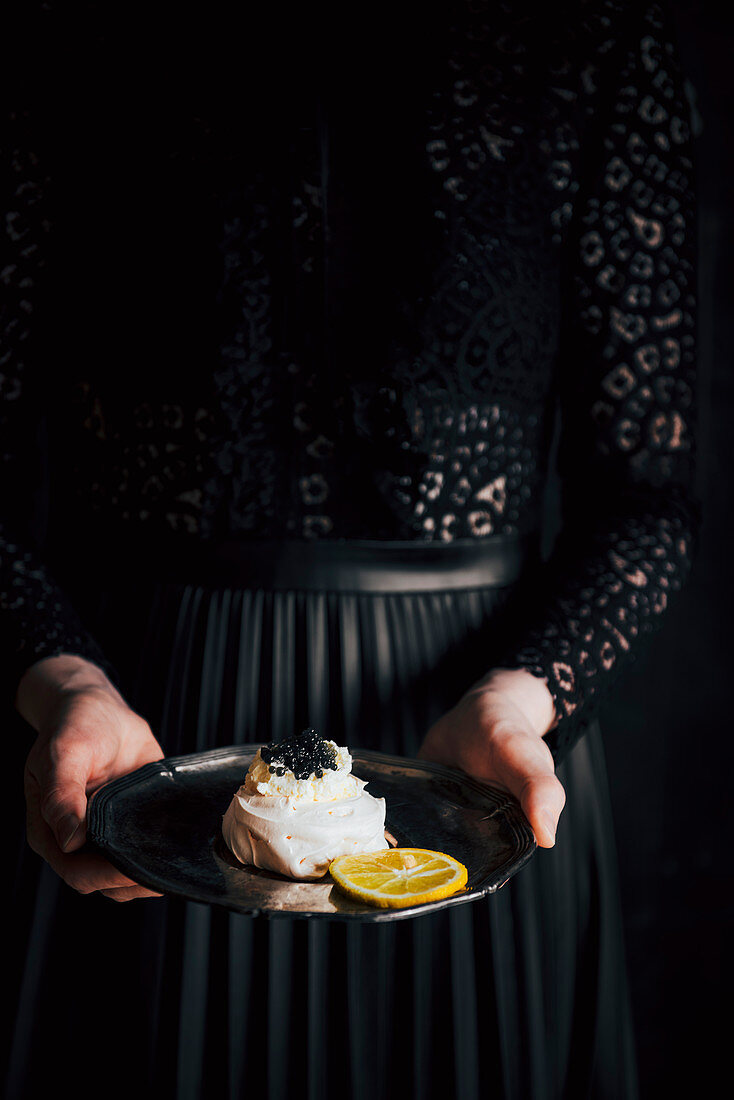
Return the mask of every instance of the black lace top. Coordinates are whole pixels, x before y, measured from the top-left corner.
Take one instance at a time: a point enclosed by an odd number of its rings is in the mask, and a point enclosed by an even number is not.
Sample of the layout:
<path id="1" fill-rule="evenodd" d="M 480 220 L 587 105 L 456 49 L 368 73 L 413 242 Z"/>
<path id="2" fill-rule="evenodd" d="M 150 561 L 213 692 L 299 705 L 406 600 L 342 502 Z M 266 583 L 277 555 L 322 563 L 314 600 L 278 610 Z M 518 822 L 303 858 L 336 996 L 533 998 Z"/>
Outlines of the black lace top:
<path id="1" fill-rule="evenodd" d="M 428 12 L 407 0 L 401 7 L 372 4 L 357 31 L 339 5 L 290 20 L 253 15 L 248 36 L 235 35 L 225 6 L 169 21 L 95 4 L 24 6 L 12 54 L 18 63 L 4 141 L 6 209 L 2 270 L 3 541 L 0 577 L 6 682 L 11 695 L 23 669 L 39 657 L 67 651 L 105 660 L 46 567 L 43 547 L 58 536 L 81 546 L 95 531 L 125 529 L 133 540 L 154 540 L 172 531 L 194 539 L 258 537 L 456 540 L 538 529 L 556 411 L 560 408 L 564 527 L 521 638 L 501 662 L 548 678 L 560 721 L 551 742 L 560 758 L 601 695 L 659 620 L 689 571 L 698 512 L 692 495 L 695 341 L 694 209 L 687 103 L 669 27 L 659 5 L 587 0 L 544 6 L 464 0 Z"/>

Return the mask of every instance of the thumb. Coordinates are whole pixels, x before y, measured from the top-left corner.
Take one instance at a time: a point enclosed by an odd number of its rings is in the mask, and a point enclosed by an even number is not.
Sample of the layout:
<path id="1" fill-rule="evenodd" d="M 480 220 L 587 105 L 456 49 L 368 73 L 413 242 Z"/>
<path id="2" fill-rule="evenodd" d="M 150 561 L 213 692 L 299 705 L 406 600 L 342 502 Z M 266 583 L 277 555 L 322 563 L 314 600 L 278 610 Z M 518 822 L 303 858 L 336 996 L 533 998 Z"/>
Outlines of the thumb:
<path id="1" fill-rule="evenodd" d="M 554 845 L 557 826 L 566 798 L 564 788 L 555 774 L 552 756 L 546 744 L 535 733 L 527 734 L 519 729 L 515 735 L 502 739 L 498 749 L 496 763 L 497 777 L 519 801 L 541 847 L 550 847 Z"/>
<path id="2" fill-rule="evenodd" d="M 565 803 L 565 793 L 559 780 L 553 775 L 540 773 L 532 775 L 527 779 L 519 793 L 519 799 L 524 812 L 533 829 L 540 847 L 553 847 L 559 819 Z"/>
<path id="3" fill-rule="evenodd" d="M 50 761 L 41 774 L 37 774 L 40 788 L 40 807 L 42 816 L 51 829 L 60 849 L 66 852 L 72 852 L 82 847 L 86 839 L 87 783 L 91 769 L 91 754 L 82 746 L 70 747 L 59 753 L 55 760 Z"/>

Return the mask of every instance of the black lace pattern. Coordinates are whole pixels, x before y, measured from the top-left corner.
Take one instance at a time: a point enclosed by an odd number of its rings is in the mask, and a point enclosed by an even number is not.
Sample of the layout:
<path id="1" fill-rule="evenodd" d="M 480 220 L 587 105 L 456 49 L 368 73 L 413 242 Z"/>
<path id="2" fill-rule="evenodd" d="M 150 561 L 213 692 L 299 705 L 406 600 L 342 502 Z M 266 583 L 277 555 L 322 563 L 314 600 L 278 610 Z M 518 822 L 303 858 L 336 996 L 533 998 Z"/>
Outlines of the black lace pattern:
<path id="1" fill-rule="evenodd" d="M 285 109 L 253 153 L 242 115 L 219 116 L 211 101 L 177 107 L 157 136 L 161 149 L 149 167 L 168 234 L 156 257 L 172 303 L 160 322 L 178 325 L 205 299 L 193 372 L 184 341 L 160 341 L 138 372 L 113 358 L 106 374 L 81 324 L 70 330 L 75 357 L 53 414 L 63 426 L 62 477 L 69 508 L 98 522 L 207 539 L 221 536 L 408 539 L 448 542 L 538 529 L 556 402 L 560 402 L 564 533 L 538 584 L 532 615 L 502 662 L 548 679 L 559 721 L 549 740 L 561 757 L 609 684 L 656 626 L 690 570 L 698 516 L 693 491 L 695 420 L 695 216 L 688 106 L 668 19 L 660 6 L 582 0 L 541 16 L 518 5 L 471 2 L 440 12 L 421 67 L 406 65 L 399 33 L 377 86 L 354 61 L 303 94 L 284 88 Z M 7 126 L 7 241 L 14 256 L 3 272 L 6 351 L 2 363 L 5 464 L 11 470 L 25 464 L 37 414 L 26 355 L 60 269 L 45 270 L 44 251 L 64 187 L 71 190 L 68 159 L 50 157 L 51 170 L 33 144 L 33 119 L 20 119 L 18 144 Z M 25 658 L 84 647 L 84 632 L 40 566 L 29 569 L 13 535 L 3 554 L 4 609 L 15 616 L 6 637 L 19 640 Z M 112 264 L 84 292 L 108 325 L 121 324 L 124 303 L 104 285 L 128 288 L 139 269 L 140 234 L 126 251 L 121 232 Z M 84 278 L 93 224 L 65 227 L 82 245 L 75 278 Z M 9 498 L 8 518 L 24 505 Z"/>

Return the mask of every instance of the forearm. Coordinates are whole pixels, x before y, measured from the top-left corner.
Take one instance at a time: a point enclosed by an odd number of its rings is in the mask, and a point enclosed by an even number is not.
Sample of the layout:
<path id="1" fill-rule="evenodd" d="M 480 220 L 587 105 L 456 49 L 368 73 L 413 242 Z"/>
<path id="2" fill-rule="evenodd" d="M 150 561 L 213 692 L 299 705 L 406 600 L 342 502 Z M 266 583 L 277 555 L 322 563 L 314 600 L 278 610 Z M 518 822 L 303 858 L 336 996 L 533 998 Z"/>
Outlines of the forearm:
<path id="1" fill-rule="evenodd" d="M 16 697 L 20 681 L 31 666 L 45 659 L 75 655 L 78 660 L 94 665 L 115 682 L 117 674 L 82 621 L 74 606 L 41 559 L 4 519 L 0 523 L 0 656 L 2 663 L 0 678 L 0 693 L 11 705 Z"/>
<path id="2" fill-rule="evenodd" d="M 548 740 L 557 761 L 563 758 L 623 672 L 637 659 L 650 639 L 662 625 L 671 602 L 687 581 L 695 554 L 699 519 L 693 498 L 680 493 L 669 507 L 665 491 L 649 493 L 649 508 L 638 505 L 633 509 L 604 517 L 587 516 L 588 530 L 578 526 L 564 535 L 533 596 L 534 611 L 513 650 L 504 655 L 508 667 L 528 672 L 552 696 L 556 718 Z"/>

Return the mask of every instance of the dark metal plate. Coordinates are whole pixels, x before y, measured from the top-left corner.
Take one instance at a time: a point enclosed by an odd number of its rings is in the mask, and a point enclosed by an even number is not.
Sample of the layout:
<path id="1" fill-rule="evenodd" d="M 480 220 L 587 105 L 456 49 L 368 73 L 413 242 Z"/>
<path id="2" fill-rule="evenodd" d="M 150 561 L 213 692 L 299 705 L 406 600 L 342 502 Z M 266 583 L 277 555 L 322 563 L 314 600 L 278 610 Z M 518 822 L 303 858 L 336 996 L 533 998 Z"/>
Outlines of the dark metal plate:
<path id="1" fill-rule="evenodd" d="M 368 782 L 370 794 L 387 799 L 386 827 L 400 845 L 443 851 L 464 862 L 468 871 L 468 887 L 447 899 L 407 909 L 384 910 L 359 904 L 340 892 L 329 876 L 318 882 L 297 882 L 267 871 L 242 866 L 228 850 L 221 836 L 221 820 L 259 745 L 247 744 L 167 759 L 147 765 L 101 788 L 92 800 L 88 816 L 88 837 L 118 869 L 139 883 L 157 891 L 250 914 L 378 921 L 399 919 L 474 900 L 498 889 L 530 859 L 536 846 L 534 836 L 517 802 L 505 793 L 471 779 L 459 771 L 431 763 L 358 750 L 353 751 L 353 773 Z"/>

